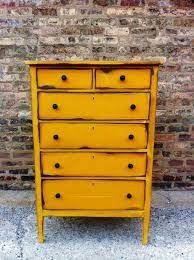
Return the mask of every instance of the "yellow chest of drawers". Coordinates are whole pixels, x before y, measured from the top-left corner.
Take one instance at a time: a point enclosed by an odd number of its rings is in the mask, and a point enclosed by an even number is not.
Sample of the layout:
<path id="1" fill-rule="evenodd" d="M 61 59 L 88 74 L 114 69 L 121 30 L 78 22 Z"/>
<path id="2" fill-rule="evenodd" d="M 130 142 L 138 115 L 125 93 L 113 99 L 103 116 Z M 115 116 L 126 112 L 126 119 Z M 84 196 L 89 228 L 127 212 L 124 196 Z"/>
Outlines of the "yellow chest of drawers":
<path id="1" fill-rule="evenodd" d="M 147 244 L 150 212 L 153 154 L 156 102 L 157 77 L 160 61 L 104 62 L 62 62 L 58 61 L 44 62 L 27 62 L 30 66 L 32 98 L 32 109 L 35 167 L 36 198 L 39 242 L 43 242 L 43 221 L 45 216 L 76 216 L 99 217 L 139 217 L 143 219 L 143 244 Z"/>

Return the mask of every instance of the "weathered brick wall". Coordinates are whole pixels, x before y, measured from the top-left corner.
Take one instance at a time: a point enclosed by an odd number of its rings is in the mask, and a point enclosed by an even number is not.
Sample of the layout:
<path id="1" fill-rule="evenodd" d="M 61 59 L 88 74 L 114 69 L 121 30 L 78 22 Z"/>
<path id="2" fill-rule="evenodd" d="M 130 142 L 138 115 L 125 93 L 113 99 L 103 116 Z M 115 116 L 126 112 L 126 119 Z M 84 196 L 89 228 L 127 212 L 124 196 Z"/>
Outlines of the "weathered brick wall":
<path id="1" fill-rule="evenodd" d="M 22 61 L 32 59 L 61 59 L 65 60 L 74 59 L 112 59 L 127 60 L 133 58 L 165 57 L 167 61 L 161 69 L 159 83 L 155 153 L 154 180 L 155 186 L 166 188 L 177 188 L 184 187 L 191 188 L 194 182 L 193 178 L 194 160 L 192 153 L 194 135 L 193 98 L 194 87 L 192 83 L 192 38 L 193 34 L 192 27 L 193 23 L 192 18 L 193 4 L 191 0 L 73 0 L 0 0 L 0 126 L 0 188 L 33 188 L 32 130 L 31 123 L 29 77 L 29 71 Z"/>

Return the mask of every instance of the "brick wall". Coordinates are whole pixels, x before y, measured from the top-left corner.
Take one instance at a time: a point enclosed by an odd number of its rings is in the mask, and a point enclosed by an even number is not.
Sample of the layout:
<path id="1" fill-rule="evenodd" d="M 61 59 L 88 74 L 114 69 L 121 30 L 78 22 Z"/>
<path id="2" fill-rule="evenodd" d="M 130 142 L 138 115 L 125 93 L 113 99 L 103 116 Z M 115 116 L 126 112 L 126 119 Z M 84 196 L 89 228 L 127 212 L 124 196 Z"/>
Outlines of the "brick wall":
<path id="1" fill-rule="evenodd" d="M 192 14 L 194 5 L 191 0 L 76 0 L 0 0 L 0 7 L 0 137 L 0 188 L 20 189 L 28 189 L 33 187 L 32 128 L 31 124 L 29 74 L 28 67 L 24 66 L 23 61 L 31 59 L 95 59 L 126 60 L 134 58 L 166 57 L 166 62 L 160 71 L 158 96 L 154 172 L 154 185 L 163 188 L 192 188 L 194 181 L 194 159 L 192 152 L 194 145 L 194 120 L 193 99 L 194 87 L 192 83 L 192 75 L 193 71 L 192 64 L 193 27 Z"/>

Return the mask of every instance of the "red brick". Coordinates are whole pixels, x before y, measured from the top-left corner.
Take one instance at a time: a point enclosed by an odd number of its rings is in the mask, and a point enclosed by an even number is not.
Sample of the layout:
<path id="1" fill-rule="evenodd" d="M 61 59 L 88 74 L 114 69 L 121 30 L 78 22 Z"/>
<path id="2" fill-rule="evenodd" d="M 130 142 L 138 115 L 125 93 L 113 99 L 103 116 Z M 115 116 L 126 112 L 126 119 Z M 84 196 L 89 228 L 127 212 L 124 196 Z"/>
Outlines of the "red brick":
<path id="1" fill-rule="evenodd" d="M 3 168 L 11 166 L 21 166 L 22 165 L 22 161 L 16 161 L 10 160 L 8 161 L 1 161 L 0 164 Z"/>
<path id="2" fill-rule="evenodd" d="M 191 138 L 192 137 L 188 134 L 179 134 L 179 140 L 184 141 L 189 141 Z"/>
<path id="3" fill-rule="evenodd" d="M 149 5 L 157 5 L 158 1 L 156 0 L 148 0 L 145 2 Z"/>
<path id="4" fill-rule="evenodd" d="M 174 7 L 183 8 L 190 7 L 194 7 L 194 5 L 193 0 L 165 0 L 161 1 L 157 0 L 148 0 L 145 2 L 149 4 L 148 5 L 154 6 L 155 5 L 161 7 L 161 6 L 166 7 Z"/>
<path id="5" fill-rule="evenodd" d="M 194 160 L 186 160 L 186 164 L 189 166 L 194 166 Z"/>
<path id="6" fill-rule="evenodd" d="M 60 0 L 60 2 L 63 6 L 64 5 L 72 4 L 72 0 Z"/>
<path id="7" fill-rule="evenodd" d="M 54 8 L 34 8 L 32 12 L 34 15 L 50 16 L 56 16 L 57 14 L 57 10 Z"/>
<path id="8" fill-rule="evenodd" d="M 93 3 L 100 6 L 104 6 L 115 5 L 117 4 L 118 0 L 93 0 Z"/>
<path id="9" fill-rule="evenodd" d="M 175 135 L 171 134 L 157 134 L 156 136 L 156 140 L 159 141 L 175 141 L 176 137 Z"/>
<path id="10" fill-rule="evenodd" d="M 15 180 L 16 180 L 16 177 L 12 176 L 5 176 L 4 180 L 8 181 Z"/>
<path id="11" fill-rule="evenodd" d="M 193 0 L 176 0 L 175 2 L 176 6 L 181 8 L 190 7 L 194 7 L 194 3 Z M 169 1 L 173 3 L 175 1 L 173 0 Z"/>
<path id="12" fill-rule="evenodd" d="M 179 72 L 181 69 L 181 65 L 179 64 L 172 64 L 170 65 L 166 65 L 162 66 L 160 70 L 166 72 Z"/>
<path id="13" fill-rule="evenodd" d="M 140 6 L 146 3 L 144 2 L 146 1 L 142 0 L 144 1 L 140 0 L 121 0 L 121 6 Z"/>
<path id="14" fill-rule="evenodd" d="M 163 177 L 163 181 L 172 181 L 170 182 L 175 181 L 182 181 L 182 176 L 178 176 L 164 175 Z"/>
<path id="15" fill-rule="evenodd" d="M 185 27 L 193 27 L 194 25 L 194 21 L 191 17 L 191 19 L 184 19 L 178 18 L 174 20 L 173 23 L 174 26 Z"/>
<path id="16" fill-rule="evenodd" d="M 23 159 L 27 158 L 28 159 L 33 157 L 33 154 L 30 152 L 14 152 L 13 154 L 13 158 L 17 159 L 18 158 L 22 159 L 23 157 Z"/>
<path id="17" fill-rule="evenodd" d="M 85 5 L 89 4 L 89 0 L 74 0 L 74 3 L 77 5 Z"/>
<path id="18" fill-rule="evenodd" d="M 16 5 L 16 1 L 13 0 L 9 1 L 5 0 L 1 0 L 0 5 L 0 7 L 15 7 Z"/>
<path id="19" fill-rule="evenodd" d="M 175 160 L 170 160 L 169 163 L 170 166 L 182 166 L 183 165 L 183 161 L 174 159 Z"/>
<path id="20" fill-rule="evenodd" d="M 1 151 L 0 154 L 0 159 L 9 159 L 10 157 L 10 153 L 9 153 L 5 151 Z"/>

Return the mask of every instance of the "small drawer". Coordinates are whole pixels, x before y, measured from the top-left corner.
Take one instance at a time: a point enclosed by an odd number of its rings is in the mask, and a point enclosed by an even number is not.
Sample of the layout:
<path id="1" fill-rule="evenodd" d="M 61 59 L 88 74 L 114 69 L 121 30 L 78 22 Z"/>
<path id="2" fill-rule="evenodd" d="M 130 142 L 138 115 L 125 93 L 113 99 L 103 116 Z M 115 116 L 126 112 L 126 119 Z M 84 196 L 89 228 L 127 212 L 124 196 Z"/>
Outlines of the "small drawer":
<path id="1" fill-rule="evenodd" d="M 109 210 L 117 210 L 140 209 L 144 209 L 144 191 L 145 187 L 144 181 L 124 181 L 116 180 L 118 181 L 108 180 L 44 180 L 42 185 L 43 191 L 43 209 L 74 209 Z"/>
<path id="2" fill-rule="evenodd" d="M 78 149 L 107 148 L 146 148 L 147 144 L 147 137 L 146 126 L 143 124 L 117 124 L 83 123 L 67 123 L 61 122 L 57 123 L 53 122 L 47 123 L 40 123 L 40 148 L 74 148 Z"/>
<path id="3" fill-rule="evenodd" d="M 109 89 L 113 88 L 121 89 L 125 88 L 126 89 L 136 89 L 134 88 L 141 89 L 146 89 L 150 88 L 151 74 L 151 69 L 97 69 L 96 72 L 96 88 L 105 89 Z"/>
<path id="4" fill-rule="evenodd" d="M 82 152 L 50 153 L 41 153 L 41 158 L 42 174 L 50 176 L 116 176 L 122 176 L 126 177 L 137 176 L 145 176 L 146 168 L 146 153 L 117 153 L 113 152 L 109 153 L 93 152 Z"/>
<path id="5" fill-rule="evenodd" d="M 131 119 L 148 119 L 149 109 L 149 105 L 150 93 L 97 93 L 93 94 L 89 93 L 48 93 L 40 92 L 38 96 L 39 104 L 39 119 L 94 119 L 98 120 Z"/>
<path id="6" fill-rule="evenodd" d="M 38 86 L 39 88 L 50 89 L 60 88 L 63 89 L 88 89 L 92 87 L 92 70 L 90 69 L 37 69 L 37 78 Z"/>

